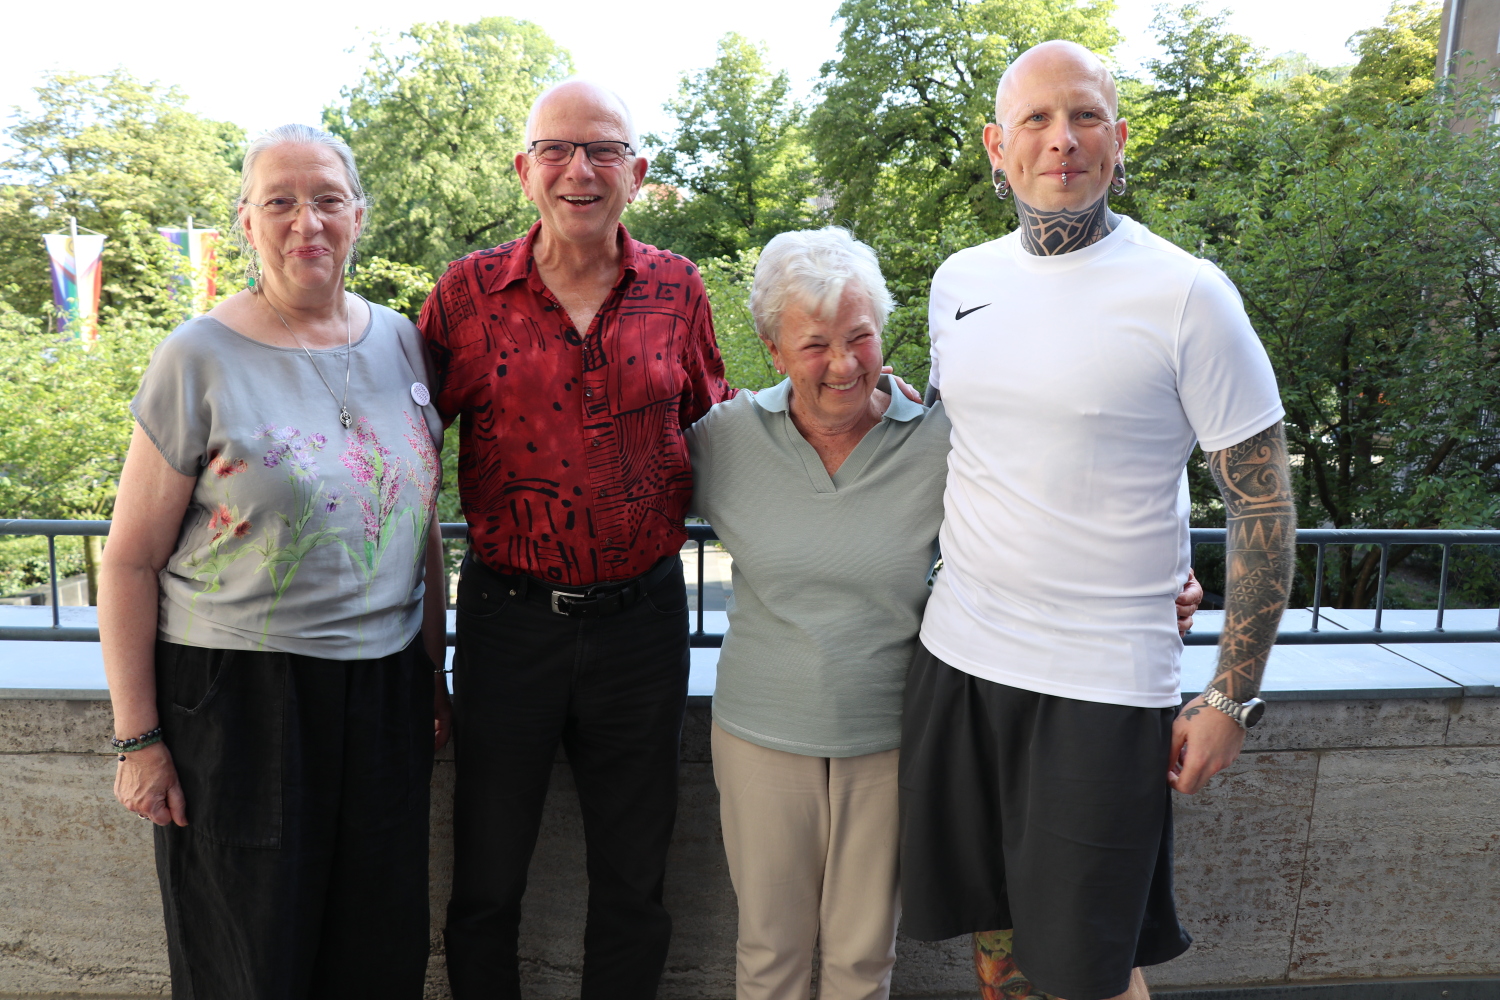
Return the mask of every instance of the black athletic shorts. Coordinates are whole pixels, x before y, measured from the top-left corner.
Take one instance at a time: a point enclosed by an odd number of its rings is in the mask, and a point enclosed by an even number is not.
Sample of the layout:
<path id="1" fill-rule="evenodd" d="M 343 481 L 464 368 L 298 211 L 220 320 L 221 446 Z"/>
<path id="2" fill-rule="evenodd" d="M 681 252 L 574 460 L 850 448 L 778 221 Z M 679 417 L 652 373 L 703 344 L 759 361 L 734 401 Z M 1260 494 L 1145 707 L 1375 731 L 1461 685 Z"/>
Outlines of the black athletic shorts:
<path id="1" fill-rule="evenodd" d="M 1049 696 L 984 680 L 950 667 L 919 644 L 906 686 L 900 769 L 902 931 L 918 940 L 938 940 L 966 933 L 1013 929 L 1016 966 L 1037 988 L 1067 1000 L 1105 1000 L 1127 990 L 1132 967 L 1163 963 L 1185 952 L 1191 940 L 1178 924 L 1173 900 L 1171 799 L 1166 779 L 1174 708 L 1136 708 Z"/>

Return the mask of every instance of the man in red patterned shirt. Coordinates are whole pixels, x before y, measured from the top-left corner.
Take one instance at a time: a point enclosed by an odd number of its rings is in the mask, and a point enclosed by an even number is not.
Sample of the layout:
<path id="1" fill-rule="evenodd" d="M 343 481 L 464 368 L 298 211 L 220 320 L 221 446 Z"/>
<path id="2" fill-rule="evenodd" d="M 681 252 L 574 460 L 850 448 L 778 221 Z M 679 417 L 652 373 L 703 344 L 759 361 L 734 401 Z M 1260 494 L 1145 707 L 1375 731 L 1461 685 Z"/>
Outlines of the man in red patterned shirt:
<path id="1" fill-rule="evenodd" d="M 693 480 L 682 431 L 729 394 L 701 279 L 690 260 L 632 240 L 618 220 L 647 172 L 627 110 L 614 93 L 573 80 L 546 92 L 533 108 L 516 170 L 541 219 L 523 238 L 454 261 L 428 298 L 420 320 L 438 380 L 436 402 L 446 420 L 460 419 L 459 479 L 470 544 L 460 576 L 455 664 L 456 756 L 454 889 L 444 937 L 454 997 L 519 998 L 518 933 L 521 899 L 558 742 L 566 749 L 582 805 L 590 880 L 582 998 L 653 998 L 666 957 L 672 922 L 661 903 L 665 858 L 675 817 L 678 745 L 688 674 L 687 601 L 678 553 Z"/>

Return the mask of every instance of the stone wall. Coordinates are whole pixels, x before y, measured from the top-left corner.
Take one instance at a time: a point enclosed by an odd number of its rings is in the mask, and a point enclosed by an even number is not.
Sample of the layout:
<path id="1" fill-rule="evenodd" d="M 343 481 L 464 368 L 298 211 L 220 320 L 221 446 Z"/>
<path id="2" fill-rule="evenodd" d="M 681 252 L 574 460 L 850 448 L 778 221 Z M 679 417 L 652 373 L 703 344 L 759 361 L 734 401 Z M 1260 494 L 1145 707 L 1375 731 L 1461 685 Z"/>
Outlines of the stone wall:
<path id="1" fill-rule="evenodd" d="M 1177 798 L 1177 882 L 1181 916 L 1197 942 L 1183 958 L 1147 971 L 1154 988 L 1500 973 L 1500 720 L 1500 698 L 1277 702 L 1235 766 L 1194 799 Z M 116 806 L 111 795 L 113 759 L 102 751 L 111 725 L 106 701 L 0 700 L 0 952 L 0 994 L 137 996 L 165 994 L 168 981 L 148 826 Z M 661 994 L 672 999 L 733 997 L 734 900 L 722 852 L 709 753 L 707 699 L 694 699 L 684 735 L 681 808 L 666 891 L 677 929 Z M 527 994 L 539 998 L 576 996 L 585 895 L 581 825 L 568 767 L 558 763 L 532 871 L 522 936 Z M 973 993 L 965 939 L 935 944 L 901 941 L 893 993 L 903 996 Z M 434 953 L 428 995 L 446 997 L 439 930 L 450 879 L 452 762 L 442 759 L 435 771 L 432 826 Z"/>

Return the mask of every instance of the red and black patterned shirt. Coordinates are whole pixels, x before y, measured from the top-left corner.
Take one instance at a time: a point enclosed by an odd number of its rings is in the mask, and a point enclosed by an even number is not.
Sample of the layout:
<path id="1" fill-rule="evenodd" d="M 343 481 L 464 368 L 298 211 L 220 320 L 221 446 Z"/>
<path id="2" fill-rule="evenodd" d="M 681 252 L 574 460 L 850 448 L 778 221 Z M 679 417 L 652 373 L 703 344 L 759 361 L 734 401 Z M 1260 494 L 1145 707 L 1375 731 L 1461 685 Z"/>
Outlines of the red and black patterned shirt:
<path id="1" fill-rule="evenodd" d="M 636 577 L 686 541 L 683 519 L 694 487 L 683 430 L 729 394 L 705 292 L 696 267 L 686 258 L 634 241 L 621 226 L 622 276 L 582 337 L 538 274 L 532 252 L 540 223 L 524 237 L 451 263 L 424 305 L 419 322 L 438 380 L 435 401 L 446 422 L 460 417 L 459 487 L 473 551 L 489 568 L 577 586 Z"/>

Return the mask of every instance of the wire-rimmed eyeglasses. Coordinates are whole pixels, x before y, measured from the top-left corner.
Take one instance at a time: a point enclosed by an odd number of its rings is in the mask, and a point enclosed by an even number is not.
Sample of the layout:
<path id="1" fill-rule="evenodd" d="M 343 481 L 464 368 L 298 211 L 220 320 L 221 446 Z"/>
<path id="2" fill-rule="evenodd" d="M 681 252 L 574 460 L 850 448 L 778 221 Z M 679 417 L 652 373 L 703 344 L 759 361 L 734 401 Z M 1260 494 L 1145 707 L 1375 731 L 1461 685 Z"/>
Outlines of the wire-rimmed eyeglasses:
<path id="1" fill-rule="evenodd" d="M 289 198 L 272 198 L 264 203 L 245 202 L 244 204 L 260 208 L 267 213 L 277 215 L 297 213 L 303 206 L 310 206 L 322 216 L 338 216 L 361 203 L 359 199 L 338 195 L 330 194 L 317 197 L 303 203 Z"/>
<path id="2" fill-rule="evenodd" d="M 540 163 L 551 165 L 565 165 L 570 163 L 577 149 L 582 147 L 588 160 L 593 166 L 604 167 L 620 166 L 635 150 L 625 141 L 604 140 L 581 142 L 551 139 L 539 139 L 531 142 L 528 147 L 529 154 Z"/>

